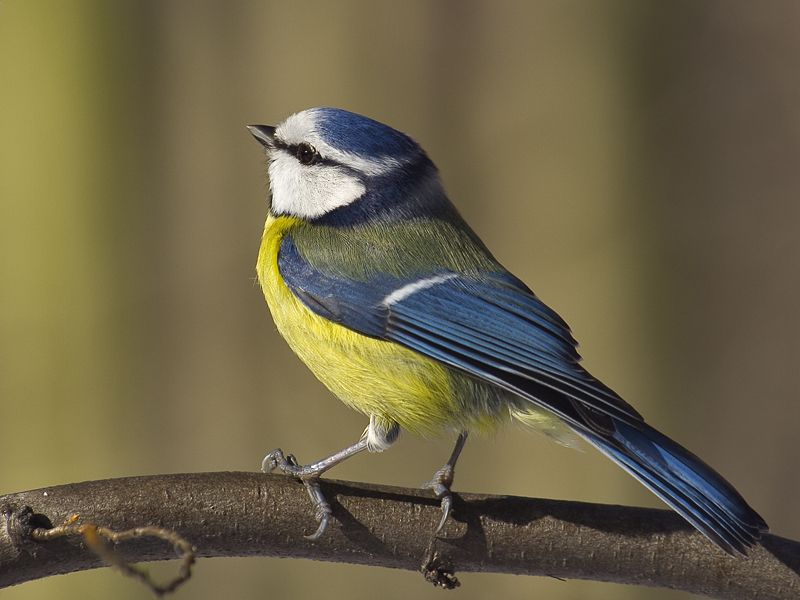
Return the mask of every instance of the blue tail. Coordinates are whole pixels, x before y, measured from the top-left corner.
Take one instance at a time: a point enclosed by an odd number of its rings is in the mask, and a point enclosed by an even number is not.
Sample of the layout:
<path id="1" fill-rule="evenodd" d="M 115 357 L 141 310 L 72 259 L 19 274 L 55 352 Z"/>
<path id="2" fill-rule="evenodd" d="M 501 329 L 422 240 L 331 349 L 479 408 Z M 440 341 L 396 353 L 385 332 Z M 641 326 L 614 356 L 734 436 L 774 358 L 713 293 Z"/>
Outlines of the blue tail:
<path id="1" fill-rule="evenodd" d="M 684 448 L 644 423 L 634 426 L 614 419 L 615 432 L 602 435 L 585 431 L 578 432 L 647 487 L 706 536 L 730 554 L 743 554 L 759 540 L 761 532 L 767 530 L 767 524 L 745 501 L 735 489 L 708 465 Z"/>

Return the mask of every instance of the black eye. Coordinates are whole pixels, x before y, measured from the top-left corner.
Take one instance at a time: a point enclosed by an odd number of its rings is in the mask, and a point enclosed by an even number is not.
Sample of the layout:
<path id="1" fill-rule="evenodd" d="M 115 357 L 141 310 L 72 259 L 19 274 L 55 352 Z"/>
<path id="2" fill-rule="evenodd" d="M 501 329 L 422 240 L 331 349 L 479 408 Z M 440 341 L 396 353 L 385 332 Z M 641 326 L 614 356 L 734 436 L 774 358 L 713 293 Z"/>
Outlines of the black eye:
<path id="1" fill-rule="evenodd" d="M 308 165 L 315 163 L 319 155 L 314 147 L 308 143 L 304 142 L 297 145 L 295 152 L 295 156 L 301 164 Z"/>

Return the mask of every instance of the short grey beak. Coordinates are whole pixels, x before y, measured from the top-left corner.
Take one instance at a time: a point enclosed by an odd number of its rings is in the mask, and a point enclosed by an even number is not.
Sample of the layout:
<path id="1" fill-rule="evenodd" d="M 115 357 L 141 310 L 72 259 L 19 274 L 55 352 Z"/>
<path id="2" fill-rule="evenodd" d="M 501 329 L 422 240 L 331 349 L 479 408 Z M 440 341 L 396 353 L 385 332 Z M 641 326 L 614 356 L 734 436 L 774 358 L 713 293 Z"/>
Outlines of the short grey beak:
<path id="1" fill-rule="evenodd" d="M 275 131 L 276 127 L 265 125 L 248 125 L 247 127 L 250 132 L 259 143 L 268 148 L 272 148 Z"/>

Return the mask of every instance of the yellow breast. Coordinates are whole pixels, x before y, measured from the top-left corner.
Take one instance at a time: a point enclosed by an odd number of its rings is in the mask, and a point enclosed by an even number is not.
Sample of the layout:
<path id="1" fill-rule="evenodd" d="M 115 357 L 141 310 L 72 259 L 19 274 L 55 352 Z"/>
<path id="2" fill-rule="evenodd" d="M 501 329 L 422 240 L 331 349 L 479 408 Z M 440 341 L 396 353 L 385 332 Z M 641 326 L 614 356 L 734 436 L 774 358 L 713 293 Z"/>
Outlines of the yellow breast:
<path id="1" fill-rule="evenodd" d="M 459 413 L 450 372 L 440 364 L 396 344 L 364 336 L 315 314 L 299 301 L 285 284 L 278 268 L 278 254 L 283 236 L 303 223 L 295 218 L 270 216 L 266 223 L 257 264 L 258 277 L 271 313 L 279 331 L 299 357 L 328 388 L 347 405 L 366 414 L 398 422 L 401 427 L 417 433 L 432 434 L 449 425 L 458 427 Z"/>

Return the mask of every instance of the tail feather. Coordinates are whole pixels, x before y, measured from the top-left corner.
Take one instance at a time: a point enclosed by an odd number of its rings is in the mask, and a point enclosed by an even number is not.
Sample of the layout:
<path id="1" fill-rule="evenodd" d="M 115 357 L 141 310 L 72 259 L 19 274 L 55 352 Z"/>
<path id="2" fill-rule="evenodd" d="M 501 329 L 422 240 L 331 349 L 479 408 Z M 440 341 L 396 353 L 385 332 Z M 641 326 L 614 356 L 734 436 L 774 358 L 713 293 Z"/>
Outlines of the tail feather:
<path id="1" fill-rule="evenodd" d="M 764 521 L 726 480 L 693 454 L 643 422 L 637 427 L 615 420 L 615 431 L 607 436 L 579 430 L 582 436 L 632 475 L 710 539 L 730 554 L 746 554 L 748 549 L 756 543 L 767 526 Z"/>

